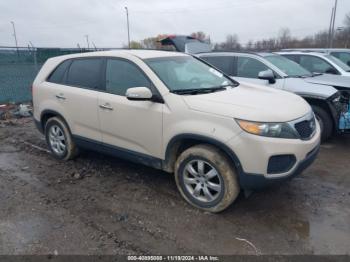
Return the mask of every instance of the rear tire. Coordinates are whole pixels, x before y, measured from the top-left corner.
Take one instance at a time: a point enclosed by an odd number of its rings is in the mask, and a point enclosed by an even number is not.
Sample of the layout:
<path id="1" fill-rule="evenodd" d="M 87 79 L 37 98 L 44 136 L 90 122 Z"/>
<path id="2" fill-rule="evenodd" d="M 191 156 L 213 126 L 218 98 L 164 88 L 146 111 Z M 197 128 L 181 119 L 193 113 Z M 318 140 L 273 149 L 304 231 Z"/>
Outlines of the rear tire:
<path id="1" fill-rule="evenodd" d="M 228 207 L 238 196 L 240 192 L 240 188 L 238 182 L 236 173 L 229 160 L 225 154 L 213 146 L 212 145 L 200 145 L 194 146 L 184 151 L 178 158 L 175 165 L 175 178 L 178 189 L 186 201 L 197 208 L 214 213 L 222 211 Z"/>
<path id="2" fill-rule="evenodd" d="M 72 159 L 78 155 L 78 149 L 72 138 L 71 134 L 67 125 L 60 117 L 53 117 L 48 119 L 45 125 L 45 135 L 47 144 L 54 157 L 58 159 L 66 161 Z"/>
<path id="3" fill-rule="evenodd" d="M 322 108 L 318 106 L 312 106 L 312 108 L 320 125 L 321 131 L 321 138 L 322 142 L 326 141 L 332 136 L 333 130 L 333 122 L 331 117 L 327 111 L 326 111 Z"/>

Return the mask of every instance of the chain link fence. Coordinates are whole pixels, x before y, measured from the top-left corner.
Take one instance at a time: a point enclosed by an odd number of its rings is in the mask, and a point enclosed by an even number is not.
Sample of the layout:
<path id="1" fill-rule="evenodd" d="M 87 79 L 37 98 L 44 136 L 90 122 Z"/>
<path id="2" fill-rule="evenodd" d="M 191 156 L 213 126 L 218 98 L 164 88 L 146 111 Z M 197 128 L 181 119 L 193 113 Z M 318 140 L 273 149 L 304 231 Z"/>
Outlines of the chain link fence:
<path id="1" fill-rule="evenodd" d="M 92 51 L 96 51 L 95 49 L 67 48 L 29 48 L 4 47 L 0 47 L 0 103 L 18 103 L 31 101 L 31 86 L 37 73 L 48 58 L 67 54 L 87 52 Z M 106 49 L 97 49 L 100 50 L 108 50 Z"/>

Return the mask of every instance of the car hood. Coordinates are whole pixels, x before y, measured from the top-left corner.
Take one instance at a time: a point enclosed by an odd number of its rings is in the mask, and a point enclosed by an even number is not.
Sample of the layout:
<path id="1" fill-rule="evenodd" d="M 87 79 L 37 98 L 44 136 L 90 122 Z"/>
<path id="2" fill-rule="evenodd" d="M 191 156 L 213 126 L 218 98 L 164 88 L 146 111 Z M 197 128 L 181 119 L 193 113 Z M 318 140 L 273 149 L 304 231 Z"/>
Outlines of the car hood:
<path id="1" fill-rule="evenodd" d="M 289 78 L 285 78 L 284 89 L 284 90 L 289 91 L 302 96 L 305 97 L 312 97 L 324 99 L 327 99 L 337 93 L 338 91 L 337 89 L 330 85 L 323 85 L 315 82 L 315 83 L 308 82 L 311 77 L 309 78 L 303 78 L 287 77 Z"/>
<path id="2" fill-rule="evenodd" d="M 330 75 L 324 74 L 325 75 L 321 75 L 312 77 L 305 78 L 305 81 L 309 83 L 317 84 L 326 85 L 332 86 L 338 89 L 349 89 L 350 91 L 350 78 L 345 76 L 334 75 Z"/>
<path id="3" fill-rule="evenodd" d="M 291 93 L 257 85 L 245 83 L 241 83 L 239 86 L 228 90 L 213 93 L 196 95 L 189 95 L 183 96 L 184 99 L 189 108 L 193 110 L 229 117 L 260 122 L 284 122 L 293 120 L 301 117 L 307 114 L 311 109 L 308 103 L 303 98 Z"/>

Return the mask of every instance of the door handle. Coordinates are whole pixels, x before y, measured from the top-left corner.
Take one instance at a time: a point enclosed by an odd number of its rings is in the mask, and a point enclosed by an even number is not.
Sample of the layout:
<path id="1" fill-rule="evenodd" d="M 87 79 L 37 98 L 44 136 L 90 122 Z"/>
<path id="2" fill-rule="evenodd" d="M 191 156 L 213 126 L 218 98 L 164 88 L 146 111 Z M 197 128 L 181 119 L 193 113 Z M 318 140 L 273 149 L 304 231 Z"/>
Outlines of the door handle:
<path id="1" fill-rule="evenodd" d="M 113 106 L 112 108 L 109 103 L 105 103 L 107 104 L 99 105 L 100 108 L 108 110 L 113 110 Z"/>
<path id="2" fill-rule="evenodd" d="M 55 98 L 59 99 L 66 100 L 66 98 L 63 94 L 59 94 L 55 96 L 57 97 Z"/>

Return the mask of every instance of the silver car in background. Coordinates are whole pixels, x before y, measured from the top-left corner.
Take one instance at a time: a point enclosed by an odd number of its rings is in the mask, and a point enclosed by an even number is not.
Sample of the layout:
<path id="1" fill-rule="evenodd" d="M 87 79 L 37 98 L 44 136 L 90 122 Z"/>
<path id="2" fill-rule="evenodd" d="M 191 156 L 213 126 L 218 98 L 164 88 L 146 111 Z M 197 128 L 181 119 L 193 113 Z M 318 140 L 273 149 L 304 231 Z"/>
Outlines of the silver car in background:
<path id="1" fill-rule="evenodd" d="M 317 73 L 338 75 L 350 77 L 350 66 L 343 62 L 339 59 L 332 55 L 324 52 L 302 51 L 285 51 L 283 52 L 276 52 L 279 54 L 287 58 L 292 60 L 300 65 L 309 71 L 313 73 Z"/>
<path id="2" fill-rule="evenodd" d="M 308 71 L 296 63 L 284 57 L 274 53 L 223 52 L 210 52 L 197 54 L 199 58 L 213 65 L 225 73 L 239 82 L 247 82 L 254 83 L 292 92 L 302 96 L 312 107 L 320 123 L 322 130 L 322 140 L 324 141 L 331 137 L 334 132 L 350 132 L 350 116 L 349 112 L 350 104 L 350 78 L 346 77 L 331 75 L 312 74 Z"/>
<path id="3" fill-rule="evenodd" d="M 280 51 L 303 51 L 316 52 L 328 54 L 333 56 L 337 58 L 349 66 L 350 66 L 350 49 L 344 48 L 299 48 L 295 49 L 283 49 Z"/>

